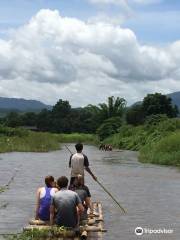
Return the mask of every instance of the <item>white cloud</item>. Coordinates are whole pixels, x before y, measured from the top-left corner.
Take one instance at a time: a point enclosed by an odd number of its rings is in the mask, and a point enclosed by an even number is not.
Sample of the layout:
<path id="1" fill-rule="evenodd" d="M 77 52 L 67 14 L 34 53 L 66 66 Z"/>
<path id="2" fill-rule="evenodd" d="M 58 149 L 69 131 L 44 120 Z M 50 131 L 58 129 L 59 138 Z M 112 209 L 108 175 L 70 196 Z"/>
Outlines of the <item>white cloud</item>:
<path id="1" fill-rule="evenodd" d="M 180 49 L 180 40 L 164 48 L 142 45 L 139 44 L 135 35 L 130 29 L 124 29 L 118 26 L 101 22 L 87 23 L 74 18 L 61 17 L 57 11 L 45 10 L 41 10 L 38 14 L 31 19 L 29 23 L 14 31 L 9 40 L 0 40 L 0 96 L 32 98 L 42 100 L 47 103 L 55 103 L 59 98 L 68 99 L 74 106 L 81 106 L 91 103 L 97 103 L 105 100 L 106 97 L 112 95 L 125 97 L 130 103 L 149 92 L 157 91 L 167 92 L 180 89 L 180 58 L 178 53 Z"/>
<path id="2" fill-rule="evenodd" d="M 128 7 L 130 4 L 134 2 L 134 3 L 141 4 L 153 4 L 162 2 L 164 0 L 88 0 L 89 2 L 93 4 L 106 5 L 116 5 Z"/>
<path id="3" fill-rule="evenodd" d="M 139 4 L 145 4 L 143 5 L 154 4 L 159 3 L 163 1 L 164 0 L 131 0 L 132 1 Z M 128 1 L 130 2 L 130 0 Z"/>
<path id="4" fill-rule="evenodd" d="M 90 0 L 88 1 L 94 4 L 109 4 L 122 5 L 126 5 L 127 3 L 127 1 L 125 0 Z"/>

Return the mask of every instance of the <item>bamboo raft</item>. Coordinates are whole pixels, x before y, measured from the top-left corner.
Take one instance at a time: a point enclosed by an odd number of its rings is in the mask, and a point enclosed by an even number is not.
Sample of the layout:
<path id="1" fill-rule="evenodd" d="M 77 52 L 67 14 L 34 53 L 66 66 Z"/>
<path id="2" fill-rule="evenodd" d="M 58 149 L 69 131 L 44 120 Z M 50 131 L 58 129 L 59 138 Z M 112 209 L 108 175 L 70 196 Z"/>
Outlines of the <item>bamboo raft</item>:
<path id="1" fill-rule="evenodd" d="M 102 204 L 98 202 L 93 202 L 93 210 L 94 214 L 88 214 L 88 218 L 87 221 L 83 222 L 80 226 L 78 231 L 73 229 L 64 229 L 63 231 L 62 227 L 54 226 L 50 226 L 46 223 L 42 221 L 38 220 L 32 220 L 30 221 L 28 226 L 24 228 L 24 231 L 28 231 L 32 233 L 33 235 L 33 231 L 44 231 L 48 234 L 42 236 L 38 239 L 48 240 L 52 239 L 61 240 L 81 240 L 79 239 L 98 240 L 103 239 L 103 233 L 107 231 L 104 228 L 104 221 L 103 217 Z"/>

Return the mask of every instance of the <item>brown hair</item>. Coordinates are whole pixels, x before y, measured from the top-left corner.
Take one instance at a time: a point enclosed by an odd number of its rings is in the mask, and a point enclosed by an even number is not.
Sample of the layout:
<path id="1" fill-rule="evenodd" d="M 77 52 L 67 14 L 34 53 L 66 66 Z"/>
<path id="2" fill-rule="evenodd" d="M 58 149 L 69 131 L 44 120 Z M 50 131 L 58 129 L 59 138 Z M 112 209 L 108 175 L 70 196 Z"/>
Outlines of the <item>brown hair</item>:
<path id="1" fill-rule="evenodd" d="M 52 187 L 52 182 L 54 182 L 54 177 L 50 175 L 49 175 L 45 177 L 45 183 L 47 187 Z"/>
<path id="2" fill-rule="evenodd" d="M 68 178 L 65 176 L 61 176 L 59 179 L 58 177 L 57 184 L 59 187 L 60 188 L 67 188 L 68 184 Z"/>

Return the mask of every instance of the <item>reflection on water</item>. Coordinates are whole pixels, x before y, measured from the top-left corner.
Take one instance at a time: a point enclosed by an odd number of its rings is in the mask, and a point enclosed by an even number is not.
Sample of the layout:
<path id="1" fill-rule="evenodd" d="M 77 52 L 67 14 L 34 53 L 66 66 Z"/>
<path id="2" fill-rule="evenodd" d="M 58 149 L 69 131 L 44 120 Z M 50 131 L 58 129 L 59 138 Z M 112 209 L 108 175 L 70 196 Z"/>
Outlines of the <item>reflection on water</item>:
<path id="1" fill-rule="evenodd" d="M 143 239 L 180 239 L 180 223 L 179 219 L 180 191 L 180 174 L 178 169 L 147 164 L 142 164 L 137 161 L 137 153 L 130 151 L 123 151 L 101 152 L 96 148 L 92 146 L 85 146 L 84 152 L 89 156 L 91 167 L 98 177 L 99 181 L 109 190 L 128 212 L 126 215 L 122 215 L 119 209 L 110 198 L 88 174 L 86 174 L 86 184 L 89 185 L 92 195 L 95 201 L 101 201 L 103 205 L 105 221 L 105 226 L 108 231 L 104 236 L 104 240 L 118 240 L 116 239 L 128 240 L 139 239 L 133 232 L 137 226 L 156 229 L 161 228 L 175 229 L 173 235 L 144 235 L 140 237 Z M 8 153 L 0 155 L 0 186 L 6 185 L 18 168 L 18 172 L 10 186 L 9 190 L 0 194 L 0 233 L 19 232 L 27 224 L 29 219 L 33 217 L 34 213 L 35 195 L 36 189 L 43 184 L 43 177 L 49 174 L 53 175 L 57 178 L 61 175 L 69 175 L 70 172 L 68 168 L 69 153 L 64 147 L 62 150 L 48 153 Z M 73 144 L 69 146 L 73 150 Z"/>

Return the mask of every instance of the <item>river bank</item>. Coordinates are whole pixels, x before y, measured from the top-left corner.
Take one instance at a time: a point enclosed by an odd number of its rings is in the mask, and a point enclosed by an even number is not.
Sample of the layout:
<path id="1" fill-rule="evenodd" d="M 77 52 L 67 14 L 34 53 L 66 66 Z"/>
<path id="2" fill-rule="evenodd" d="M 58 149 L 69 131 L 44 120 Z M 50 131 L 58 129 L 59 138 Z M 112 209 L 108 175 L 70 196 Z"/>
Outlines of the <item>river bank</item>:
<path id="1" fill-rule="evenodd" d="M 92 144 L 96 144 L 98 141 L 96 136 L 91 134 L 71 133 L 73 134 L 57 134 L 42 132 L 35 132 L 26 130 L 19 128 L 12 128 L 4 127 L 0 126 L 0 153 L 9 152 L 46 152 L 60 149 L 61 143 L 64 143 L 69 142 L 67 143 L 76 142 L 80 142 Z"/>
<path id="2" fill-rule="evenodd" d="M 104 143 L 112 144 L 112 146 L 119 149 L 134 150 L 139 151 L 139 161 L 145 163 L 149 163 L 165 165 L 180 166 L 180 119 L 168 119 L 164 121 L 153 121 L 149 123 L 135 127 L 130 125 L 125 125 L 120 128 L 118 133 L 112 135 L 104 140 Z"/>
<path id="3" fill-rule="evenodd" d="M 157 121 L 135 127 L 128 125 L 124 125 L 120 128 L 118 133 L 112 135 L 104 140 L 104 143 L 111 144 L 114 148 L 128 150 L 139 151 L 139 161 L 143 163 L 149 163 L 165 165 L 180 166 L 180 119 L 168 119 L 166 120 L 157 122 Z M 78 133 L 66 134 L 57 134 L 41 132 L 34 132 L 18 128 L 9 128 L 0 126 L 0 153 L 7 152 L 46 152 L 60 149 L 62 143 L 67 143 L 82 142 L 86 144 L 96 145 L 100 144 L 97 135 L 89 134 Z"/>

